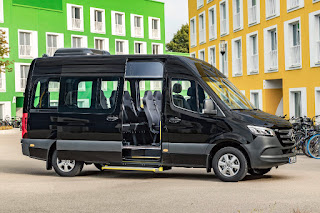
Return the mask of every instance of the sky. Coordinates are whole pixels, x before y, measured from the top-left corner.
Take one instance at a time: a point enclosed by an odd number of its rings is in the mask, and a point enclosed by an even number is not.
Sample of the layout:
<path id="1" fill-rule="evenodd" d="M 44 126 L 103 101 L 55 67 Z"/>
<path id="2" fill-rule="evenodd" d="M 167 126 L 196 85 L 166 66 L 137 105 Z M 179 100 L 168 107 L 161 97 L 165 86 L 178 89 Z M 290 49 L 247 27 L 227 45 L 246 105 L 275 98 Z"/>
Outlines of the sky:
<path id="1" fill-rule="evenodd" d="M 188 23 L 188 0 L 163 0 L 165 3 L 165 12 L 166 32 L 166 42 L 167 42 L 171 41 L 174 35 L 181 27 L 181 25 Z"/>

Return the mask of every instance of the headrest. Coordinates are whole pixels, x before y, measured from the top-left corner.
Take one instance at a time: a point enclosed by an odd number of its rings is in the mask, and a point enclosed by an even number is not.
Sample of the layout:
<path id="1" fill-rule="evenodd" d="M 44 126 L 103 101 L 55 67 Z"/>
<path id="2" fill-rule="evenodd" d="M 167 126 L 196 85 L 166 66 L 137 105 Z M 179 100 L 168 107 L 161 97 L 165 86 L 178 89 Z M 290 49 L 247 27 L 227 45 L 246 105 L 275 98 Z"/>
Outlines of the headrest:
<path id="1" fill-rule="evenodd" d="M 145 99 L 149 100 L 153 100 L 153 96 L 151 91 L 149 90 L 147 91 L 145 91 L 144 98 Z"/>
<path id="2" fill-rule="evenodd" d="M 153 95 L 156 101 L 157 100 L 162 100 L 162 95 L 160 91 L 155 91 Z"/>
<path id="3" fill-rule="evenodd" d="M 173 92 L 176 93 L 181 93 L 182 89 L 182 85 L 179 83 L 175 83 L 173 86 Z"/>
<path id="4" fill-rule="evenodd" d="M 187 92 L 187 95 L 191 97 L 195 97 L 196 95 L 196 89 L 194 87 L 190 87 Z"/>
<path id="5" fill-rule="evenodd" d="M 116 95 L 116 92 L 118 91 L 114 90 L 113 90 L 111 94 L 111 97 Z"/>
<path id="6" fill-rule="evenodd" d="M 126 100 L 131 100 L 132 98 L 129 92 L 128 91 L 124 91 L 124 94 L 123 99 Z"/>

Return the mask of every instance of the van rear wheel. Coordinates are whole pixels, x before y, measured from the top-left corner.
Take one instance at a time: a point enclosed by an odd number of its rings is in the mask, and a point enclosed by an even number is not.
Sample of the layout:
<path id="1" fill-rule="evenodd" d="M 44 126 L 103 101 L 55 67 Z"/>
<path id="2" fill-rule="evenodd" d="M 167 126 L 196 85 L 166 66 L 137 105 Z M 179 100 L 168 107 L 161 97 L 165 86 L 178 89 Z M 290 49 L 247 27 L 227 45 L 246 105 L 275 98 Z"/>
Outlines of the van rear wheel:
<path id="1" fill-rule="evenodd" d="M 56 173 L 61 176 L 66 177 L 73 177 L 79 175 L 83 168 L 84 164 L 85 163 L 73 160 L 62 160 L 57 157 L 57 150 L 55 150 L 52 157 L 52 165 Z"/>
<path id="2" fill-rule="evenodd" d="M 248 171 L 248 164 L 245 156 L 239 149 L 232 147 L 227 147 L 220 149 L 214 156 L 212 162 L 214 172 L 217 177 L 221 180 L 227 182 L 237 182 L 243 179 L 246 175 Z"/>

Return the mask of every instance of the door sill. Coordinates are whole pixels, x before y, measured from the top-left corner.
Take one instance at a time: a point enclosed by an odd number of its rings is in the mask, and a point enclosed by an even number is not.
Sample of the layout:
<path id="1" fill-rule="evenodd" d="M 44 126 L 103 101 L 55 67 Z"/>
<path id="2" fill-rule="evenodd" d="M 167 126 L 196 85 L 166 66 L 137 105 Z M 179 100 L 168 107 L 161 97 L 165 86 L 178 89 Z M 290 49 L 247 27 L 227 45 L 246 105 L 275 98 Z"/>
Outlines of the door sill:
<path id="1" fill-rule="evenodd" d="M 139 150 L 151 149 L 154 150 L 161 150 L 161 146 L 160 145 L 158 146 L 150 146 L 152 145 L 148 146 L 136 146 L 131 145 L 127 146 L 123 146 L 123 149 Z"/>

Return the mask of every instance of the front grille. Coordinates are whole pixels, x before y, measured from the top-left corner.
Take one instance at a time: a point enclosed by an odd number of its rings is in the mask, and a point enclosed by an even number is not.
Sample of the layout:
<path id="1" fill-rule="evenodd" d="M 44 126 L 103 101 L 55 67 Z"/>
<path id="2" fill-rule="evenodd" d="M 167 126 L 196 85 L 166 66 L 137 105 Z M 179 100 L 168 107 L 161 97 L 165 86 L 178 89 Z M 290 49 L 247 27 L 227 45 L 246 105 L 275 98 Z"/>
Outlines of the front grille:
<path id="1" fill-rule="evenodd" d="M 283 146 L 285 147 L 294 145 L 295 141 L 293 139 L 293 129 L 277 129 L 279 130 L 275 130 L 277 136 L 282 145 Z"/>

